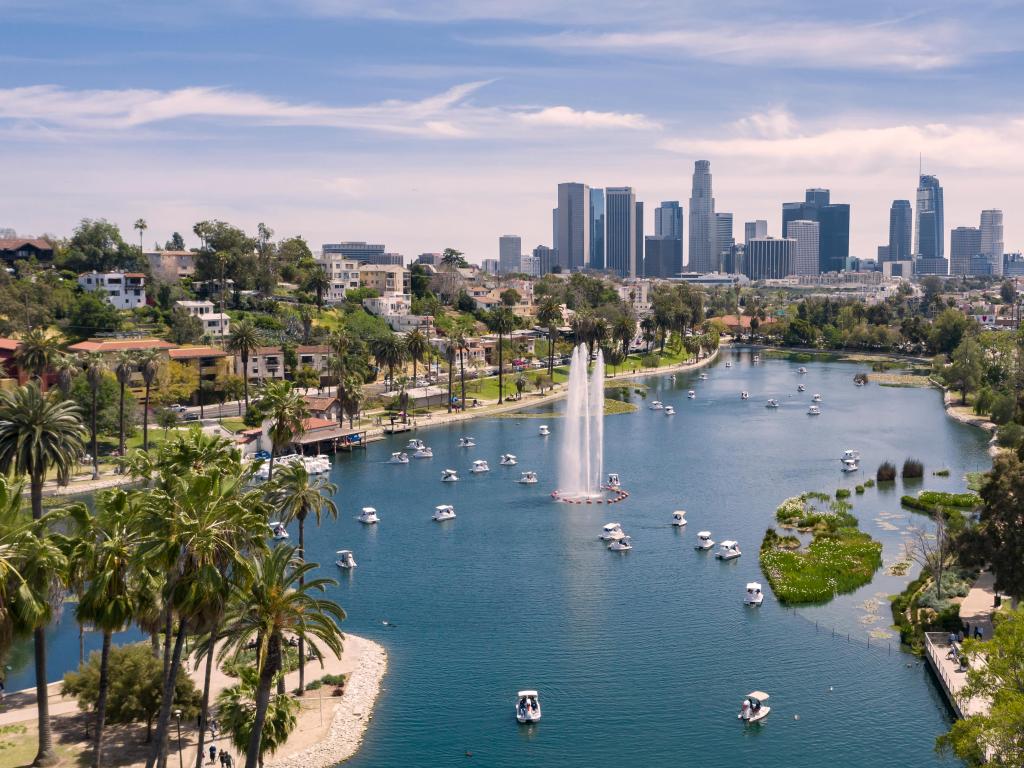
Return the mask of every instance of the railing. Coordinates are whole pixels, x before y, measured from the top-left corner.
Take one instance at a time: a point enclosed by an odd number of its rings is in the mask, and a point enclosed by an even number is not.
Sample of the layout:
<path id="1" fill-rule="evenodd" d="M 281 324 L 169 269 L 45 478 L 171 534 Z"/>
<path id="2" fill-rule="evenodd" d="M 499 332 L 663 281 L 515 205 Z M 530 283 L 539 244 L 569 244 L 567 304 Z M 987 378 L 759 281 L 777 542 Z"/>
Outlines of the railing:
<path id="1" fill-rule="evenodd" d="M 936 632 L 925 632 L 925 649 L 933 670 L 940 679 L 951 705 L 959 717 L 964 717 L 960 704 L 957 688 L 957 681 L 947 670 L 944 662 L 951 646 L 948 639 L 948 633 Z"/>

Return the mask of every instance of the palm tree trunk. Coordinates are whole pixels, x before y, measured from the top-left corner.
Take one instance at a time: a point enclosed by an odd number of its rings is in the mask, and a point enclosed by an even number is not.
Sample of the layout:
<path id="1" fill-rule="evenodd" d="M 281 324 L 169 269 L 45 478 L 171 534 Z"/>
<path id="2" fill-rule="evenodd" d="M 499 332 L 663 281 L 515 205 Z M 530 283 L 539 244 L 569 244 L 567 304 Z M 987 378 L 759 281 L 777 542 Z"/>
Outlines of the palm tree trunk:
<path id="1" fill-rule="evenodd" d="M 144 451 L 148 451 L 149 446 L 148 441 L 148 427 L 149 415 L 150 393 L 150 385 L 147 381 L 145 388 L 144 411 Z"/>
<path id="2" fill-rule="evenodd" d="M 198 740 L 196 768 L 201 768 L 204 756 L 205 736 L 209 721 L 209 701 L 216 641 L 219 635 L 220 623 L 219 616 L 215 621 L 210 633 L 209 645 L 207 653 L 200 721 L 200 726 L 198 734 Z"/>
<path id="3" fill-rule="evenodd" d="M 99 478 L 98 461 L 97 438 L 97 407 L 98 384 L 92 388 L 91 428 L 91 445 L 93 464 L 93 479 L 95 480 Z"/>
<path id="4" fill-rule="evenodd" d="M 243 374 L 244 396 L 246 411 L 248 411 L 249 405 L 249 393 L 248 370 L 248 356 L 246 353 L 241 356 L 243 368 Z"/>
<path id="5" fill-rule="evenodd" d="M 258 768 L 260 760 L 262 734 L 270 699 L 270 693 L 274 678 L 280 666 L 280 637 L 275 635 L 270 638 L 268 645 L 267 657 L 262 666 L 257 689 L 255 705 L 255 717 L 246 754 L 245 768 Z"/>
<path id="6" fill-rule="evenodd" d="M 553 364 L 555 344 L 555 337 L 554 333 L 549 333 L 549 348 L 548 375 L 553 379 Z"/>
<path id="7" fill-rule="evenodd" d="M 54 752 L 48 702 L 46 641 L 46 627 L 38 627 L 33 631 L 38 724 L 38 752 L 32 766 L 49 766 L 58 762 L 57 756 Z M 42 516 L 42 488 L 44 477 L 43 473 L 36 473 L 31 479 L 30 488 L 33 519 L 38 521 Z"/>
<path id="8" fill-rule="evenodd" d="M 448 398 L 447 411 L 450 415 L 452 411 L 452 395 L 454 372 L 454 357 L 451 357 L 448 361 Z"/>
<path id="9" fill-rule="evenodd" d="M 197 393 L 199 408 L 200 406 L 200 418 L 201 420 L 205 418 L 204 410 L 203 391 L 203 387 L 201 359 L 197 359 L 198 389 Z"/>
<path id="10" fill-rule="evenodd" d="M 78 625 L 79 631 L 78 635 L 79 645 L 79 664 L 80 668 L 84 664 L 85 658 L 85 637 L 84 624 L 79 620 Z"/>
<path id="11" fill-rule="evenodd" d="M 464 411 L 466 407 L 466 396 L 465 373 L 463 351 L 460 347 L 459 354 L 460 373 L 461 391 L 461 406 Z"/>
<path id="12" fill-rule="evenodd" d="M 304 636 L 300 635 L 298 639 L 298 670 L 299 674 L 298 695 L 303 697 L 305 689 L 305 645 Z M 298 553 L 301 561 L 305 562 L 304 535 L 304 528 L 305 514 L 299 516 L 299 546 Z M 299 580 L 301 592 L 301 586 L 304 585 L 304 576 L 301 574 Z M 281 679 L 283 683 L 283 675 Z"/>
<path id="13" fill-rule="evenodd" d="M 498 377 L 499 391 L 498 404 L 503 403 L 503 362 L 502 335 L 500 331 L 498 334 Z"/>
<path id="14" fill-rule="evenodd" d="M 167 675 L 163 682 L 161 706 L 157 722 L 156 738 L 146 763 L 146 768 L 154 768 L 166 760 L 170 716 L 173 702 L 174 683 L 180 668 L 183 645 L 187 629 L 187 620 L 180 616 L 178 632 L 175 639 L 174 647 Z"/>
<path id="15" fill-rule="evenodd" d="M 125 383 L 120 383 L 119 406 L 119 453 L 122 458 L 125 453 L 125 430 L 124 411 Z"/>
<path id="16" fill-rule="evenodd" d="M 101 768 L 103 764 L 102 752 L 103 748 L 103 736 L 109 687 L 109 657 L 111 642 L 111 634 L 110 630 L 104 630 L 101 655 L 99 685 L 97 702 L 92 761 L 92 768 Z"/>

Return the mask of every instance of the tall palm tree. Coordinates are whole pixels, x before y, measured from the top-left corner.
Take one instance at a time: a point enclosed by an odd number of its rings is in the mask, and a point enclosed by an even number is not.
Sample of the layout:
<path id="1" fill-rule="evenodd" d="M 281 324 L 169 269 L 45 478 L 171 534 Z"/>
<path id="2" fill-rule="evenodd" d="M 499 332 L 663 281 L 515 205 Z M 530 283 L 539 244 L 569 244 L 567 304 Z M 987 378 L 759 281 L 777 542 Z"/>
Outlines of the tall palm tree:
<path id="1" fill-rule="evenodd" d="M 306 518 L 310 514 L 314 514 L 317 527 L 320 527 L 322 515 L 328 515 L 333 519 L 337 519 L 338 509 L 332 497 L 337 491 L 337 486 L 319 477 L 311 481 L 309 474 L 303 464 L 291 464 L 279 470 L 275 487 L 270 491 L 271 504 L 281 515 L 284 522 L 299 521 L 299 537 L 297 557 L 305 562 L 304 530 Z M 305 689 L 305 656 L 304 639 L 300 636 L 298 645 L 299 667 L 299 682 L 298 689 L 301 696 Z M 304 582 L 300 578 L 300 585 Z"/>
<path id="2" fill-rule="evenodd" d="M 55 372 L 58 386 L 63 393 L 65 397 L 69 396 L 74 377 L 80 372 L 79 361 L 75 356 L 66 354 L 61 354 L 55 360 L 52 367 Z"/>
<path id="3" fill-rule="evenodd" d="M 125 414 L 124 410 L 126 389 L 130 381 L 131 376 L 137 367 L 137 359 L 135 353 L 128 351 L 122 351 L 116 358 L 114 369 L 115 376 L 119 385 L 119 455 L 123 457 L 125 453 Z"/>
<path id="4" fill-rule="evenodd" d="M 509 309 L 503 306 L 498 306 L 488 314 L 487 324 L 489 328 L 498 335 L 498 375 L 499 391 L 498 404 L 503 403 L 503 337 L 511 333 L 515 327 L 515 317 Z"/>
<path id="5" fill-rule="evenodd" d="M 454 365 L 456 357 L 456 349 L 453 336 L 449 336 L 446 344 L 444 353 L 446 362 L 448 367 L 448 390 L 447 395 L 448 399 L 447 412 L 451 414 L 452 408 L 452 396 L 454 372 Z"/>
<path id="6" fill-rule="evenodd" d="M 251 737 L 255 718 L 255 702 L 259 679 L 256 669 L 245 667 L 240 670 L 238 683 L 222 690 L 217 697 L 218 722 L 234 747 L 242 754 L 246 751 Z M 301 703 L 285 695 L 278 695 L 271 698 L 263 725 L 260 749 L 261 762 L 265 755 L 274 753 L 284 745 L 297 724 L 297 714 L 301 708 Z"/>
<path id="7" fill-rule="evenodd" d="M 143 450 L 149 451 L 148 432 L 148 427 L 150 412 L 150 399 L 151 389 L 161 368 L 163 359 L 162 355 L 158 350 L 150 349 L 138 353 L 136 361 L 142 376 L 145 388 L 143 419 Z"/>
<path id="8" fill-rule="evenodd" d="M 138 218 L 132 227 L 139 232 L 140 254 L 140 258 L 144 250 L 143 239 L 145 230 L 148 229 L 148 225 L 144 218 Z"/>
<path id="9" fill-rule="evenodd" d="M 405 339 L 405 352 L 407 357 L 412 363 L 413 370 L 412 375 L 414 388 L 416 385 L 417 362 L 421 362 L 425 359 L 429 349 L 429 343 L 425 335 L 420 329 L 416 328 L 407 335 Z"/>
<path id="10" fill-rule="evenodd" d="M 362 378 L 356 374 L 350 373 L 345 378 L 342 391 L 343 393 L 342 408 L 345 414 L 349 417 L 350 429 L 353 428 L 354 420 L 355 416 L 360 412 L 365 396 L 362 386 L 363 382 Z"/>
<path id="11" fill-rule="evenodd" d="M 656 337 L 657 326 L 653 316 L 646 316 L 640 322 L 640 326 L 643 340 L 647 345 L 647 352 L 651 352 L 651 347 Z"/>
<path id="12" fill-rule="evenodd" d="M 93 352 L 84 354 L 80 361 L 81 368 L 85 373 L 91 393 L 91 452 L 93 464 L 93 480 L 98 479 L 99 475 L 98 464 L 97 429 L 98 394 L 106 373 L 106 363 L 103 357 L 98 353 Z"/>
<path id="13" fill-rule="evenodd" d="M 351 345 L 351 339 L 344 327 L 330 333 L 327 340 L 327 345 L 332 354 L 328 362 L 328 371 L 336 380 L 339 386 L 348 370 L 348 363 L 347 358 Z M 338 394 L 340 400 L 340 390 Z"/>
<path id="14" fill-rule="evenodd" d="M 323 658 L 318 642 L 337 655 L 341 651 L 342 639 L 338 624 L 346 617 L 342 608 L 332 601 L 315 596 L 337 583 L 333 579 L 317 578 L 305 581 L 305 576 L 319 566 L 315 563 L 305 563 L 295 558 L 295 548 L 280 545 L 252 563 L 253 578 L 251 583 L 235 589 L 227 624 L 227 640 L 221 654 L 244 648 L 251 642 L 256 642 L 259 675 L 255 704 L 255 719 L 246 755 L 245 768 L 257 768 L 260 760 L 262 732 L 271 695 L 271 688 L 283 665 L 283 646 L 286 635 L 305 639 L 315 657 Z"/>
<path id="15" fill-rule="evenodd" d="M 227 343 L 227 351 L 238 356 L 242 364 L 242 376 L 244 383 L 244 396 L 247 411 L 249 407 L 249 376 L 248 363 L 250 356 L 256 352 L 259 346 L 259 337 L 255 325 L 246 318 L 236 323 L 232 324 Z"/>
<path id="16" fill-rule="evenodd" d="M 561 305 L 554 296 L 546 296 L 539 305 L 537 317 L 539 324 L 547 329 L 549 346 L 548 355 L 548 373 L 549 377 L 553 376 L 553 365 L 555 346 L 558 328 L 562 321 L 562 314 Z"/>
<path id="17" fill-rule="evenodd" d="M 274 459 L 279 449 L 291 443 L 304 432 L 304 421 L 309 415 L 308 406 L 290 381 L 271 381 L 262 388 L 259 399 L 253 404 L 258 413 L 271 421 L 268 432 L 272 445 L 268 479 L 273 479 Z"/>
<path id="18" fill-rule="evenodd" d="M 463 411 L 466 407 L 466 390 L 465 367 L 465 357 L 469 351 L 469 337 L 464 326 L 458 326 L 455 331 L 452 337 L 452 341 L 458 352 L 460 375 L 460 406 Z"/>
<path id="19" fill-rule="evenodd" d="M 44 328 L 36 328 L 27 331 L 20 340 L 15 355 L 15 362 L 20 368 L 29 372 L 31 376 L 40 380 L 45 391 L 45 375 L 47 371 L 51 370 L 61 354 L 59 338 L 49 335 Z"/>
<path id="20" fill-rule="evenodd" d="M 371 340 L 371 352 L 378 366 L 387 368 L 389 385 L 394 388 L 394 369 L 402 365 L 405 360 L 405 348 L 397 335 L 390 331 L 385 334 Z"/>
<path id="21" fill-rule="evenodd" d="M 0 474 L 24 476 L 29 480 L 33 521 L 42 520 L 42 489 L 47 473 L 55 470 L 59 482 L 67 483 L 78 458 L 84 451 L 84 431 L 78 406 L 54 392 L 44 395 L 36 382 L 0 393 Z M 39 737 L 39 749 L 34 765 L 50 765 L 56 762 L 49 716 L 46 665 L 46 622 L 33 626 Z"/>
<path id="22" fill-rule="evenodd" d="M 316 303 L 318 311 L 322 310 L 324 294 L 330 290 L 331 284 L 329 276 L 322 266 L 316 266 L 309 274 L 306 283 L 307 289 L 313 291 L 316 296 Z"/>
<path id="23" fill-rule="evenodd" d="M 80 579 L 85 587 L 75 612 L 79 622 L 90 622 L 102 631 L 102 640 L 91 764 L 94 768 L 103 766 L 103 739 L 109 683 L 109 659 L 112 634 L 126 628 L 135 618 L 138 593 L 136 586 L 137 549 L 141 538 L 139 520 L 131 498 L 125 491 L 119 489 L 97 496 L 94 515 L 84 505 L 76 504 L 71 514 L 76 525 L 69 562 L 80 574 Z"/>
<path id="24" fill-rule="evenodd" d="M 635 336 L 637 324 L 635 316 L 630 312 L 626 312 L 616 318 L 611 330 L 612 338 L 620 344 L 624 356 L 628 356 L 629 352 L 629 346 Z"/>

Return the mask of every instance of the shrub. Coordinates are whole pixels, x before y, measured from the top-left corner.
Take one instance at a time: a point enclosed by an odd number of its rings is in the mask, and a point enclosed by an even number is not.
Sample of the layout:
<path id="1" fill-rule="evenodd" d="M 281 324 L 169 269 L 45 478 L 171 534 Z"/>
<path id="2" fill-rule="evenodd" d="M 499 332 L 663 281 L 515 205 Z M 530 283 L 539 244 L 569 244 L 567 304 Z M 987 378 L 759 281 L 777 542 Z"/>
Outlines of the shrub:
<path id="1" fill-rule="evenodd" d="M 837 489 L 835 495 L 837 499 L 845 499 L 850 497 L 851 493 L 850 489 L 841 488 Z"/>
<path id="2" fill-rule="evenodd" d="M 890 462 L 886 461 L 879 466 L 876 472 L 876 478 L 878 482 L 891 482 L 895 481 L 897 473 L 895 465 Z"/>
<path id="3" fill-rule="evenodd" d="M 947 468 L 937 470 L 933 471 L 933 476 L 946 477 L 950 477 L 950 470 Z"/>
<path id="4" fill-rule="evenodd" d="M 907 458 L 903 464 L 902 475 L 902 479 L 919 479 L 923 477 L 924 473 L 924 466 L 922 462 L 916 459 Z"/>
<path id="5" fill-rule="evenodd" d="M 993 399 L 990 416 L 991 420 L 997 424 L 1004 424 L 1010 422 L 1013 417 L 1015 409 L 1015 401 L 1013 395 L 1007 394 L 1000 394 Z"/>
<path id="6" fill-rule="evenodd" d="M 866 488 L 870 488 L 875 486 L 875 479 L 871 478 L 869 478 L 865 481 L 864 486 Z"/>
<path id="7" fill-rule="evenodd" d="M 994 403 L 994 395 L 991 389 L 987 387 L 983 387 L 976 395 L 973 410 L 976 415 L 983 415 L 989 413 Z"/>
<path id="8" fill-rule="evenodd" d="M 659 366 L 660 362 L 660 358 L 654 354 L 643 355 L 641 359 L 641 366 L 647 368 L 655 368 Z"/>
<path id="9" fill-rule="evenodd" d="M 1010 422 L 999 427 L 997 434 L 996 442 L 1000 447 L 1009 448 L 1017 448 L 1024 439 L 1024 427 L 1014 422 Z"/>
<path id="10" fill-rule="evenodd" d="M 858 484 L 855 488 L 855 492 L 858 494 L 862 494 L 866 491 L 864 485 L 862 485 Z"/>

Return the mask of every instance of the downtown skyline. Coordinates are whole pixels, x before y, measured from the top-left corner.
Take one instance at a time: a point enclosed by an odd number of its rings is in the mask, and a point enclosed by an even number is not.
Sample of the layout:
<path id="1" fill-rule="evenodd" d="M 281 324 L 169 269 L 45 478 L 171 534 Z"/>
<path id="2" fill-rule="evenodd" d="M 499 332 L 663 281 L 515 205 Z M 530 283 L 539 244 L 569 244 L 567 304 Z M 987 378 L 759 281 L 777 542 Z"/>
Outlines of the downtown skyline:
<path id="1" fill-rule="evenodd" d="M 952 4 L 894 18 L 878 3 L 840 12 L 792 2 L 777 12 L 722 7 L 716 14 L 656 1 L 633 15 L 612 4 L 594 3 L 586 13 L 542 6 L 384 4 L 369 12 L 346 2 L 299 3 L 291 11 L 271 2 L 238 3 L 211 11 L 197 4 L 152 3 L 144 12 L 111 0 L 86 13 L 67 3 L 0 0 L 0 9 L 16 30 L 0 72 L 0 157 L 9 173 L 33 180 L 1 193 L 0 224 L 22 233 L 67 235 L 82 217 L 106 217 L 127 231 L 140 215 L 151 224 L 147 240 L 165 241 L 175 229 L 193 246 L 192 223 L 214 217 L 251 229 L 264 220 L 282 235 L 303 234 L 312 246 L 346 239 L 384 243 L 407 256 L 456 246 L 476 262 L 497 256 L 497 236 L 511 231 L 522 236 L 524 252 L 551 240 L 550 190 L 565 179 L 585 179 L 595 189 L 629 185 L 647 205 L 646 232 L 653 232 L 652 210 L 660 200 L 688 201 L 694 160 L 711 160 L 717 203 L 739 223 L 764 218 L 776 237 L 778 202 L 799 199 L 806 187 L 823 186 L 852 208 L 850 255 L 870 259 L 887 239 L 891 201 L 915 198 L 919 152 L 945 189 L 945 230 L 977 224 L 981 209 L 1004 210 L 1006 250 L 1017 250 L 1024 239 L 1024 215 L 1013 203 L 1024 174 L 1024 140 L 1016 112 L 1019 58 L 1013 31 L 1024 22 L 1017 10 L 995 2 L 959 12 Z M 679 99 L 662 99 L 658 86 L 667 76 L 681 82 Z"/>

